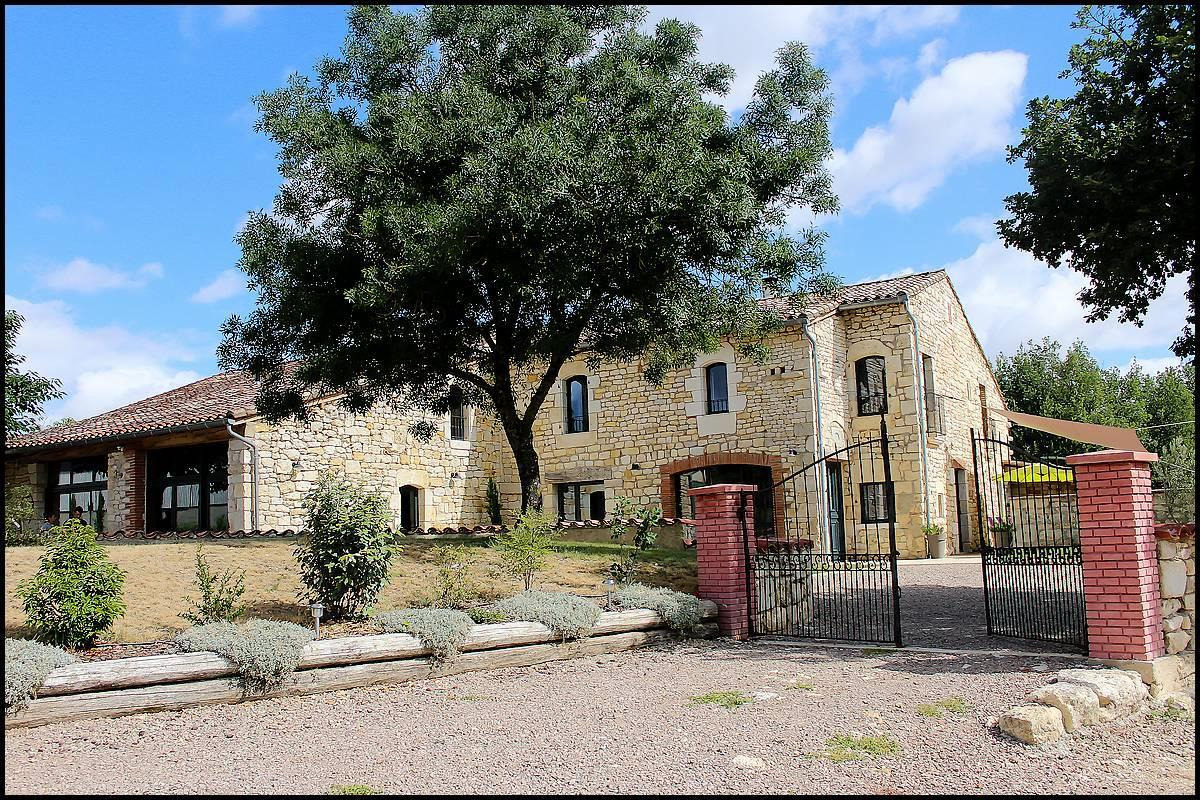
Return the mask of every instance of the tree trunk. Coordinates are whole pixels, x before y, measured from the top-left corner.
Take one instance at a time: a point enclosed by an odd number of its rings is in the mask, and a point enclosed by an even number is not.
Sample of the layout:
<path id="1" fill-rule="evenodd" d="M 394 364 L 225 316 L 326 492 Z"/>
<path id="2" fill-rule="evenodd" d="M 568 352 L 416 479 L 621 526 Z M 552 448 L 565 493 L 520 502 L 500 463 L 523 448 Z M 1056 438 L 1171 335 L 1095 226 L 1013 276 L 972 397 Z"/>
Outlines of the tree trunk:
<path id="1" fill-rule="evenodd" d="M 505 429 L 515 458 L 521 486 L 521 511 L 535 510 L 539 511 L 543 509 L 542 489 L 539 460 L 534 444 L 532 429 L 522 428 L 511 432 Z"/>

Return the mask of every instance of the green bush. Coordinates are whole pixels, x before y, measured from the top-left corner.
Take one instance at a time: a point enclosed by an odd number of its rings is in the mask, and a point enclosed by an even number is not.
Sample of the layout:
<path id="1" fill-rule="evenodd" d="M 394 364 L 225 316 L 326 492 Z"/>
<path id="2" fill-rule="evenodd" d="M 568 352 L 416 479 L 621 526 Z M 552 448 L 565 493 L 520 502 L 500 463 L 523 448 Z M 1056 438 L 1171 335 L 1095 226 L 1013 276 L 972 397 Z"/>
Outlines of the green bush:
<path id="1" fill-rule="evenodd" d="M 433 549 L 431 556 L 438 568 L 433 583 L 434 595 L 427 604 L 433 608 L 454 609 L 461 609 L 479 595 L 471 575 L 471 568 L 477 557 L 476 550 L 459 544 L 458 546 L 438 546 Z"/>
<path id="2" fill-rule="evenodd" d="M 79 520 L 69 520 L 64 524 L 49 531 L 52 537 L 42 557 L 35 575 L 18 585 L 17 594 L 22 598 L 25 612 L 37 639 L 60 646 L 78 648 L 91 646 L 99 633 L 108 629 L 125 611 L 122 593 L 125 573 L 110 560 L 105 550 L 97 543 L 95 531 Z"/>
<path id="3" fill-rule="evenodd" d="M 508 617 L 503 613 L 493 608 L 484 606 L 467 608 L 465 611 L 475 624 L 493 624 L 502 623 L 510 621 Z"/>
<path id="4" fill-rule="evenodd" d="M 703 632 L 702 618 L 699 598 L 692 595 L 660 587 L 653 587 L 635 583 L 618 589 L 613 595 L 613 601 L 623 609 L 647 608 L 657 612 L 671 629 L 685 635 L 696 635 Z"/>
<path id="5" fill-rule="evenodd" d="M 492 608 L 506 616 L 510 621 L 526 621 L 544 624 L 564 640 L 586 637 L 596 623 L 601 612 L 596 604 L 586 599 L 566 593 L 535 591 L 526 592 L 493 604 Z"/>
<path id="6" fill-rule="evenodd" d="M 184 599 L 192 605 L 191 609 L 180 614 L 182 618 L 196 625 L 204 625 L 212 622 L 225 621 L 232 622 L 244 615 L 247 607 L 240 601 L 245 591 L 244 581 L 245 571 L 230 569 L 214 574 L 208 564 L 203 552 L 203 545 L 196 550 L 196 581 L 201 593 L 201 599 L 197 602 L 188 597 Z"/>
<path id="7" fill-rule="evenodd" d="M 433 659 L 437 661 L 448 661 L 458 654 L 460 646 L 473 625 L 472 617 L 461 611 L 443 608 L 410 609 L 382 612 L 372 617 L 375 624 L 385 633 L 408 633 L 418 638 L 425 647 L 431 650 Z"/>
<path id="8" fill-rule="evenodd" d="M 633 581 L 637 570 L 637 553 L 653 548 L 657 540 L 656 526 L 660 524 L 663 516 L 661 506 L 635 508 L 634 502 L 630 498 L 617 497 L 614 504 L 614 515 L 611 526 L 610 539 L 619 545 L 620 558 L 609 567 L 609 573 L 618 584 L 628 584 Z M 624 536 L 632 530 L 631 542 L 623 542 Z"/>
<path id="9" fill-rule="evenodd" d="M 31 491 L 29 485 L 19 485 L 11 487 L 6 487 L 4 499 L 4 546 L 36 545 L 42 544 L 46 537 L 40 530 L 40 524 L 35 515 Z"/>
<path id="10" fill-rule="evenodd" d="M 29 701 L 42 686 L 47 675 L 56 668 L 78 661 L 76 657 L 59 648 L 28 640 L 5 638 L 4 647 L 5 713 L 11 714 L 27 706 Z"/>
<path id="11" fill-rule="evenodd" d="M 498 488 L 493 479 L 489 477 L 486 497 L 487 507 L 490 524 L 494 525 L 498 525 L 502 524 L 502 519 L 501 502 Z"/>
<path id="12" fill-rule="evenodd" d="M 493 537 L 490 545 L 497 550 L 504 568 L 510 574 L 523 581 L 525 592 L 531 592 L 534 574 L 544 567 L 557 538 L 556 518 L 552 513 L 532 510 L 520 513 L 516 526 Z"/>
<path id="13" fill-rule="evenodd" d="M 390 513 L 386 499 L 327 473 L 305 499 L 308 534 L 294 550 L 306 591 L 302 590 L 300 598 L 307 602 L 319 601 L 324 605 L 326 616 L 333 620 L 361 616 L 369 605 L 374 602 L 388 578 L 388 571 L 393 552 L 393 535 L 388 528 Z"/>
<path id="14" fill-rule="evenodd" d="M 225 658 L 235 665 L 248 691 L 262 692 L 277 688 L 298 667 L 304 646 L 314 638 L 313 631 L 293 623 L 255 619 L 240 628 L 227 622 L 217 622 L 192 628 L 176 637 L 176 642 L 185 652 L 212 651 Z"/>

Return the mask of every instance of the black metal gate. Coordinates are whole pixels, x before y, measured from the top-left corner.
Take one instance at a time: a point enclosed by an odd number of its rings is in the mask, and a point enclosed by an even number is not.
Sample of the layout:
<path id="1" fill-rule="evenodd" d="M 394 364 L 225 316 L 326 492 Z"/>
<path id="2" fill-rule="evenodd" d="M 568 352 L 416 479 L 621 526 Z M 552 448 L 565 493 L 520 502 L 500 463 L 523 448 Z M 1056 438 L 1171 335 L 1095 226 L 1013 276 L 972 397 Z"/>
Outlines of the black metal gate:
<path id="1" fill-rule="evenodd" d="M 1073 470 L 1058 459 L 1039 459 L 1018 451 L 1007 441 L 979 436 L 972 430 L 975 478 L 978 496 L 977 510 L 981 542 L 984 593 L 988 634 L 1055 642 L 1086 649 L 1086 623 L 1076 490 Z"/>
<path id="2" fill-rule="evenodd" d="M 753 532 L 742 520 L 748 570 L 748 581 L 751 633 L 844 641 L 902 644 L 895 523 L 895 504 L 886 426 L 881 419 L 880 431 L 814 461 L 769 488 L 754 493 L 755 514 L 767 509 L 771 520 L 756 519 Z"/>

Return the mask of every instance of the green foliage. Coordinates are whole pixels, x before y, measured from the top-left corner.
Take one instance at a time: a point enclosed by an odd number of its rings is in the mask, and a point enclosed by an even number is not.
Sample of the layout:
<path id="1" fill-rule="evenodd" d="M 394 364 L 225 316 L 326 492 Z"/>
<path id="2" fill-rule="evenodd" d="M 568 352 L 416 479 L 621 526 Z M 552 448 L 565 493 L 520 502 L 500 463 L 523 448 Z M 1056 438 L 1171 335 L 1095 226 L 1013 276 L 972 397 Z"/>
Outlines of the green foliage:
<path id="1" fill-rule="evenodd" d="M 711 704 L 731 709 L 753 702 L 753 698 L 740 691 L 716 691 L 690 698 L 692 705 Z"/>
<path id="2" fill-rule="evenodd" d="M 45 537 L 41 533 L 39 524 L 33 524 L 36 519 L 30 487 L 26 485 L 5 486 L 4 509 L 4 546 L 11 546 L 41 544 Z"/>
<path id="3" fill-rule="evenodd" d="M 5 310 L 4 329 L 5 350 L 4 354 L 5 376 L 4 403 L 5 433 L 6 439 L 22 433 L 27 433 L 39 430 L 38 422 L 45 403 L 64 396 L 60 380 L 44 377 L 35 372 L 23 372 L 18 368 L 27 359 L 16 351 L 16 340 L 25 319 L 15 311 Z"/>
<path id="4" fill-rule="evenodd" d="M 493 604 L 492 608 L 505 615 L 508 620 L 541 623 L 566 640 L 586 637 L 599 619 L 600 609 L 596 604 L 586 599 L 566 593 L 535 591 L 526 592 Z"/>
<path id="5" fill-rule="evenodd" d="M 28 705 L 29 700 L 33 698 L 49 673 L 58 667 L 77 662 L 77 658 L 59 648 L 28 640 L 5 638 L 4 647 L 5 714 L 9 714 L 20 710 Z"/>
<path id="6" fill-rule="evenodd" d="M 360 616 L 377 597 L 388 579 L 388 571 L 393 552 L 393 535 L 388 527 L 391 516 L 386 499 L 328 473 L 323 475 L 305 498 L 308 534 L 294 550 L 306 591 L 301 591 L 301 599 L 308 602 L 321 601 L 328 619 L 338 619 Z"/>
<path id="7" fill-rule="evenodd" d="M 1168 368 L 1150 376 L 1138 364 L 1123 372 L 1117 367 L 1102 369 L 1082 342 L 1077 341 L 1063 352 L 1060 343 L 1048 338 L 1023 344 L 1011 358 L 1001 353 L 995 360 L 994 371 L 1008 405 L 1015 411 L 1081 422 L 1137 428 L 1168 425 L 1194 419 L 1195 368 L 1191 365 Z M 1025 453 L 1039 457 L 1062 456 L 1099 448 L 1015 425 L 1011 434 L 1013 445 Z M 1139 432 L 1139 436 L 1150 450 L 1161 453 L 1185 426 L 1173 425 Z"/>
<path id="8" fill-rule="evenodd" d="M 950 697 L 933 702 L 918 704 L 916 713 L 929 718 L 942 718 L 945 712 L 956 714 L 963 714 L 969 712 L 970 706 L 960 697 Z"/>
<path id="9" fill-rule="evenodd" d="M 1054 267 L 1066 265 L 1091 280 L 1079 296 L 1095 321 L 1116 312 L 1121 320 L 1139 322 L 1172 275 L 1188 274 L 1189 319 L 1173 348 L 1178 356 L 1194 358 L 1196 217 L 1194 140 L 1196 8 L 1194 4 L 1082 6 L 1072 27 L 1086 31 L 1086 40 L 1070 47 L 1068 68 L 1060 77 L 1074 79 L 1078 91 L 1068 99 L 1036 98 L 1029 103 L 1022 141 L 1009 149 L 1009 162 L 1024 160 L 1031 189 L 1007 197 L 1005 206 L 1012 217 L 998 223 L 1006 244 L 1027 251 Z"/>
<path id="10" fill-rule="evenodd" d="M 1194 426 L 1181 426 L 1187 433 L 1175 437 L 1161 453 L 1160 460 L 1151 465 L 1152 476 L 1162 499 L 1158 505 L 1166 521 L 1179 523 L 1186 522 L 1195 522 L 1195 489 L 1196 452 Z"/>
<path id="11" fill-rule="evenodd" d="M 703 632 L 702 618 L 699 598 L 692 595 L 660 587 L 652 587 L 635 583 L 618 589 L 613 595 L 613 601 L 619 606 L 625 609 L 644 608 L 657 612 L 671 629 L 685 635 L 697 635 Z"/>
<path id="12" fill-rule="evenodd" d="M 943 526 L 939 524 L 926 524 L 921 527 L 922 534 L 927 537 L 937 538 L 941 538 L 945 535 L 945 530 Z"/>
<path id="13" fill-rule="evenodd" d="M 609 567 L 610 576 L 619 584 L 630 584 L 635 578 L 637 567 L 636 559 L 639 552 L 653 548 L 657 540 L 656 526 L 662 521 L 662 510 L 660 506 L 645 508 L 635 508 L 633 500 L 623 497 L 617 497 L 614 503 L 614 517 L 611 528 L 610 538 L 620 546 L 620 558 Z M 631 542 L 625 542 L 624 537 L 632 530 Z"/>
<path id="14" fill-rule="evenodd" d="M 889 735 L 863 736 L 839 734 L 826 739 L 827 750 L 820 755 L 830 761 L 839 762 L 858 760 L 866 756 L 875 756 L 892 757 L 900 754 L 902 748 L 899 742 Z"/>
<path id="15" fill-rule="evenodd" d="M 471 616 L 461 611 L 444 608 L 427 608 L 381 612 L 372 618 L 375 624 L 385 633 L 408 633 L 419 639 L 424 647 L 429 648 L 435 661 L 449 661 L 458 654 L 460 646 L 474 624 Z"/>
<path id="16" fill-rule="evenodd" d="M 486 494 L 486 501 L 490 525 L 498 525 L 502 524 L 502 513 L 500 496 L 498 488 L 493 479 L 489 476 Z"/>
<path id="17" fill-rule="evenodd" d="M 194 601 L 188 596 L 185 601 L 191 603 L 191 609 L 180 614 L 182 618 L 196 625 L 203 625 L 213 622 L 224 621 L 233 622 L 245 614 L 246 606 L 240 601 L 245 591 L 244 579 L 246 571 L 229 569 L 214 574 L 209 566 L 201 545 L 196 552 L 196 582 L 201 594 L 200 601 Z"/>
<path id="18" fill-rule="evenodd" d="M 503 613 L 495 609 L 487 607 L 471 607 L 465 611 L 475 624 L 493 624 L 502 623 L 510 621 L 508 617 Z"/>
<path id="19" fill-rule="evenodd" d="M 556 517 L 551 513 L 531 509 L 520 513 L 515 526 L 494 536 L 490 544 L 497 551 L 504 569 L 511 575 L 523 581 L 525 592 L 531 592 L 534 574 L 545 567 L 558 535 L 556 528 Z"/>
<path id="20" fill-rule="evenodd" d="M 809 691 L 814 690 L 814 685 L 808 680 L 801 678 L 799 678 L 792 683 L 787 685 L 787 689 Z"/>
<path id="21" fill-rule="evenodd" d="M 458 546 L 438 546 L 433 549 L 431 556 L 437 568 L 433 584 L 434 594 L 427 604 L 433 608 L 453 609 L 462 609 L 479 595 L 471 575 L 471 569 L 477 557 L 476 550 L 459 544 Z"/>
<path id="22" fill-rule="evenodd" d="M 112 562 L 104 549 L 97 543 L 95 531 L 81 521 L 70 520 L 50 531 L 51 539 L 40 559 L 37 573 L 18 585 L 17 594 L 22 600 L 28 623 L 39 640 L 66 647 L 90 647 L 99 633 L 108 629 L 126 611 L 122 596 L 125 573 Z"/>
<path id="23" fill-rule="evenodd" d="M 801 43 L 785 44 L 735 120 L 720 103 L 734 76 L 730 67 L 697 60 L 700 29 L 669 18 L 644 31 L 644 7 L 589 5 L 430 5 L 409 13 L 382 6 L 355 6 L 341 55 L 317 62 L 314 80 L 297 71 L 283 88 L 258 96 L 258 126 L 276 144 L 283 181 L 271 213 L 253 213 L 240 234 L 241 268 L 260 290 L 253 314 L 225 322 L 219 356 L 223 368 L 245 367 L 263 382 L 256 404 L 270 419 L 303 414 L 307 388 L 338 394 L 352 411 L 384 402 L 444 415 L 456 389 L 473 405 L 493 410 L 515 456 L 524 509 L 541 507 L 540 474 L 532 427 L 567 358 L 630 360 L 644 354 L 648 378 L 655 381 L 731 336 L 746 356 L 763 356 L 762 339 L 781 319 L 756 301 L 763 296 L 828 290 L 833 280 L 824 272 L 823 233 L 813 225 L 792 236 L 785 231 L 791 208 L 830 214 L 838 208 L 827 166 L 830 153 L 828 80 Z M 512 374 L 537 369 L 530 393 L 513 389 Z"/>
<path id="24" fill-rule="evenodd" d="M 184 652 L 210 651 L 222 656 L 235 665 L 248 691 L 263 692 L 279 687 L 299 664 L 304 646 L 314 638 L 314 632 L 294 623 L 254 619 L 240 627 L 227 622 L 217 622 L 195 627 L 181 633 L 175 640 Z"/>
<path id="25" fill-rule="evenodd" d="M 348 785 L 335 785 L 330 787 L 326 794 L 335 795 L 374 795 L 382 793 L 368 785 L 362 784 L 350 784 Z"/>

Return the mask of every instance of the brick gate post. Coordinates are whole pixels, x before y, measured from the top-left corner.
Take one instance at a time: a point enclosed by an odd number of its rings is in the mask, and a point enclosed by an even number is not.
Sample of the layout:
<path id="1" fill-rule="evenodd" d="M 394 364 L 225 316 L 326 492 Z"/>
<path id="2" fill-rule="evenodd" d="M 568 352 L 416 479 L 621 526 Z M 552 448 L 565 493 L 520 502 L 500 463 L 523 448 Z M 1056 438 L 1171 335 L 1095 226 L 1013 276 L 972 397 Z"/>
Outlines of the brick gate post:
<path id="1" fill-rule="evenodd" d="M 1164 654 L 1153 501 L 1150 485 L 1150 463 L 1158 460 L 1157 455 L 1144 452 L 1108 450 L 1070 456 L 1065 460 L 1073 467 L 1077 491 L 1089 654 L 1094 658 L 1121 661 L 1151 662 Z"/>
<path id="2" fill-rule="evenodd" d="M 758 487 L 750 485 L 722 484 L 691 489 L 688 494 L 695 499 L 696 546 L 697 554 L 698 596 L 711 600 L 718 606 L 718 626 L 722 635 L 745 641 L 750 636 L 748 582 L 748 570 L 741 512 L 744 502 L 745 530 L 754 531 L 754 512 L 753 493 Z"/>

